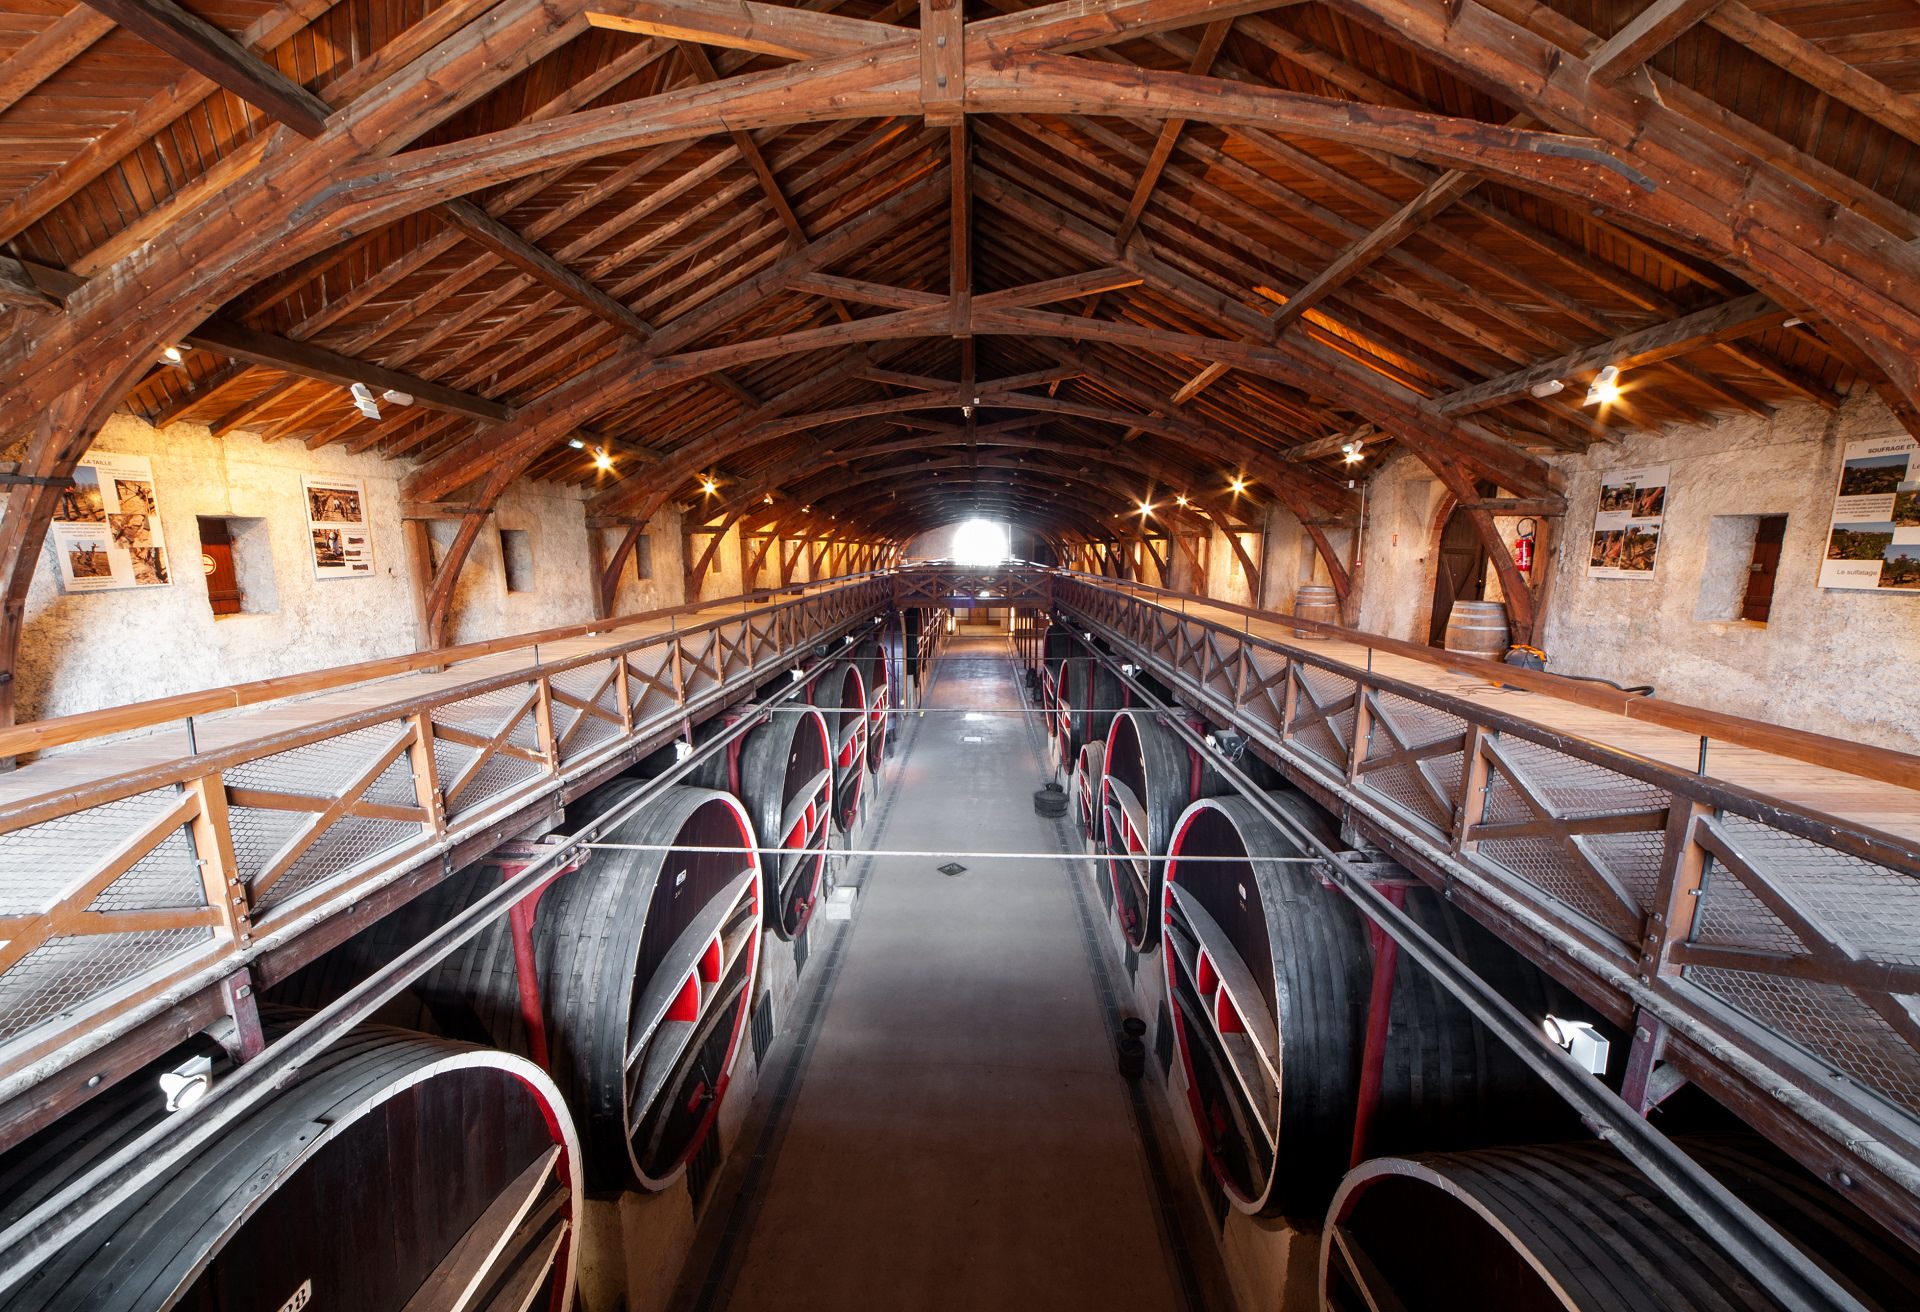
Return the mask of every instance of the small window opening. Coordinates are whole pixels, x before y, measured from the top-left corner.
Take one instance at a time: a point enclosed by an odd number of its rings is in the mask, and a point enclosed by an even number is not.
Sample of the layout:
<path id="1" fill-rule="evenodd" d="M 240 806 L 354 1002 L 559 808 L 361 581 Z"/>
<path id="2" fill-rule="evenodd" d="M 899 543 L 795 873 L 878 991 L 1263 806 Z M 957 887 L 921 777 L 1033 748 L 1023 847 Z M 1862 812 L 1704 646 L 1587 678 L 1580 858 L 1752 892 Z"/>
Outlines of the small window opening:
<path id="1" fill-rule="evenodd" d="M 202 572 L 206 579 L 210 609 L 217 618 L 249 613 L 273 613 L 277 608 L 277 589 L 274 579 L 267 523 L 263 518 L 198 517 Z"/>
<path id="2" fill-rule="evenodd" d="M 1717 515 L 1710 519 L 1700 593 L 1694 616 L 1695 620 L 1726 623 L 1741 622 L 1762 625 L 1768 622 L 1787 518 L 1783 515 Z"/>
<path id="3" fill-rule="evenodd" d="M 641 534 L 636 540 L 633 554 L 635 578 L 639 581 L 650 581 L 653 577 L 653 567 L 650 534 Z"/>
<path id="4" fill-rule="evenodd" d="M 502 562 L 506 588 L 510 594 L 534 591 L 534 567 L 532 550 L 528 530 L 502 529 L 499 533 Z"/>

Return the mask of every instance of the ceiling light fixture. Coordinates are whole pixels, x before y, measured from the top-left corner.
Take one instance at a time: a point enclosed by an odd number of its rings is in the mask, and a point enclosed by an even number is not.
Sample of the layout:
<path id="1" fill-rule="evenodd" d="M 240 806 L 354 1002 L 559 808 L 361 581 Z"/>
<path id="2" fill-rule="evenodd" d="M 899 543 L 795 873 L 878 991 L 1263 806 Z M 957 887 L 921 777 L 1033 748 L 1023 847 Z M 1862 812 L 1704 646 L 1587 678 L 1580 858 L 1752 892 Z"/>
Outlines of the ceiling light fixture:
<path id="1" fill-rule="evenodd" d="M 415 399 L 413 395 L 397 389 L 389 388 L 382 392 L 381 399 L 400 406 L 409 406 L 413 404 Z"/>
<path id="2" fill-rule="evenodd" d="M 1176 496 L 1176 504 L 1182 507 L 1186 507 L 1190 504 L 1188 498 L 1183 494 Z"/>
<path id="3" fill-rule="evenodd" d="M 1144 517 L 1150 514 L 1153 508 L 1149 502 L 1143 501 L 1138 504 L 1138 513 Z"/>
<path id="4" fill-rule="evenodd" d="M 364 417 L 378 421 L 381 417 L 381 413 L 369 387 L 363 383 L 354 383 L 349 390 L 356 408 Z"/>
<path id="5" fill-rule="evenodd" d="M 1553 378 L 1533 384 L 1529 389 L 1530 394 L 1537 399 L 1546 399 L 1559 394 L 1565 390 L 1566 385 L 1561 379 Z"/>
<path id="6" fill-rule="evenodd" d="M 1234 478 L 1231 482 L 1230 489 L 1235 495 L 1239 495 L 1245 491 L 1247 485 L 1244 479 L 1240 478 Z"/>
<path id="7" fill-rule="evenodd" d="M 1594 379 L 1587 392 L 1582 406 L 1603 405 L 1611 403 L 1619 398 L 1621 391 L 1618 382 L 1620 371 L 1618 366 L 1610 364 L 1601 369 Z"/>
<path id="8" fill-rule="evenodd" d="M 568 438 L 567 445 L 571 448 L 577 450 L 584 449 L 586 443 L 578 437 Z"/>
<path id="9" fill-rule="evenodd" d="M 1341 449 L 1342 453 L 1347 464 L 1357 464 L 1364 459 L 1363 441 L 1357 438 L 1344 444 Z"/>
<path id="10" fill-rule="evenodd" d="M 717 484 L 711 476 L 702 477 L 702 490 L 705 495 L 710 496 L 714 494 L 717 490 Z"/>
<path id="11" fill-rule="evenodd" d="M 167 345 L 162 352 L 163 357 L 167 363 L 176 366 L 184 366 L 184 353 L 178 345 Z"/>
<path id="12" fill-rule="evenodd" d="M 614 466 L 614 459 L 605 447 L 600 447 L 595 449 L 594 464 L 599 471 L 611 471 Z"/>

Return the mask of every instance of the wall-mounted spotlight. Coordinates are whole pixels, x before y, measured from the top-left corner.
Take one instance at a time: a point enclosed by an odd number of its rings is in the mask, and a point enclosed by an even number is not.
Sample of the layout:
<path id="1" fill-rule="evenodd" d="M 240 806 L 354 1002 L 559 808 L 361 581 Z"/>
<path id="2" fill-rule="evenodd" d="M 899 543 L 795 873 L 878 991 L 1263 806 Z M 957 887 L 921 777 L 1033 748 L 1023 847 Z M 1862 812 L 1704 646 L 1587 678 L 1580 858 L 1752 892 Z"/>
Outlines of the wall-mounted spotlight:
<path id="1" fill-rule="evenodd" d="M 349 390 L 356 409 L 365 417 L 376 421 L 381 418 L 381 413 L 369 387 L 363 383 L 354 383 Z"/>
<path id="2" fill-rule="evenodd" d="M 183 366 L 185 357 L 182 349 L 177 345 L 167 345 L 162 352 L 162 356 L 166 363 L 175 366 Z"/>
<path id="3" fill-rule="evenodd" d="M 1620 371 L 1618 367 L 1610 364 L 1601 369 L 1590 386 L 1583 402 L 1583 406 L 1604 405 L 1609 404 L 1618 399 L 1621 390 L 1618 384 Z"/>

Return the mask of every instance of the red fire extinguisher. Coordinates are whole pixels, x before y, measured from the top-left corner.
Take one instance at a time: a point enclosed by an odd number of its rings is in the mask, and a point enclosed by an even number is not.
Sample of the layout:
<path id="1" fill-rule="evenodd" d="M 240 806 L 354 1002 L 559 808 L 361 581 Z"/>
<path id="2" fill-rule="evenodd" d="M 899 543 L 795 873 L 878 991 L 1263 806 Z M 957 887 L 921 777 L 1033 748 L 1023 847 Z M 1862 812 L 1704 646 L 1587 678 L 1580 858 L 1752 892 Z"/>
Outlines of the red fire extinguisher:
<path id="1" fill-rule="evenodd" d="M 1537 526 L 1533 519 L 1523 519 L 1518 526 L 1518 534 L 1513 544 L 1513 555 L 1516 568 L 1530 573 L 1534 558 L 1535 536 Z"/>

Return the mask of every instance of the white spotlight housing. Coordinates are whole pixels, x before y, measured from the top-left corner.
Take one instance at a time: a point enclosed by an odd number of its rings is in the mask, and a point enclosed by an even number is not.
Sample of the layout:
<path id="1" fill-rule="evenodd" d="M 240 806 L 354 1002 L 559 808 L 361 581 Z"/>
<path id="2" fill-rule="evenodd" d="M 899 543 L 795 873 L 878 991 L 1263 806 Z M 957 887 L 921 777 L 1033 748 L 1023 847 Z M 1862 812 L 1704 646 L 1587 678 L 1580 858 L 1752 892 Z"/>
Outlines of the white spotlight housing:
<path id="1" fill-rule="evenodd" d="M 388 388 L 382 392 L 381 399 L 400 406 L 409 406 L 413 404 L 415 399 L 411 394 L 395 389 Z"/>
<path id="2" fill-rule="evenodd" d="M 1566 384 L 1561 380 L 1556 378 L 1542 381 L 1535 384 L 1529 388 L 1530 394 L 1537 399 L 1546 399 L 1559 394 L 1565 390 Z"/>
<path id="3" fill-rule="evenodd" d="M 1588 1072 L 1597 1076 L 1604 1076 L 1607 1070 L 1610 1042 L 1588 1022 L 1569 1020 L 1548 1016 L 1543 1019 L 1543 1028 L 1548 1038 L 1564 1049 Z"/>

